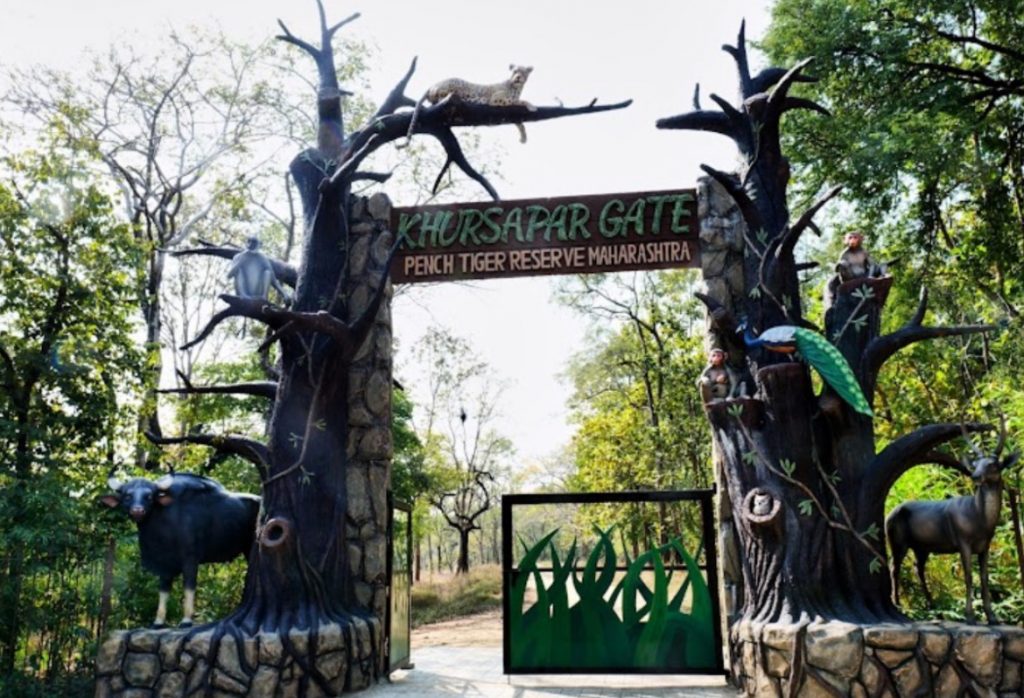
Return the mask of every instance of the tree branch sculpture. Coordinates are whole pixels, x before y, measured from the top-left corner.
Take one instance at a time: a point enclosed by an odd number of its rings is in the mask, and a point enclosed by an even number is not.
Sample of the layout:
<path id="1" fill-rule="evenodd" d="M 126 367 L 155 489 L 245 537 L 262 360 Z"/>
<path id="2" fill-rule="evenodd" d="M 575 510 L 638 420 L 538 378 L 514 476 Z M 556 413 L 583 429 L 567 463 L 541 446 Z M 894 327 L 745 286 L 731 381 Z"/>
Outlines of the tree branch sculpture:
<path id="1" fill-rule="evenodd" d="M 808 60 L 789 69 L 769 68 L 751 76 L 742 25 L 736 45 L 723 48 L 736 61 L 742 102 L 737 107 L 712 94 L 717 110 L 702 109 L 697 90 L 692 111 L 657 121 L 658 128 L 708 131 L 729 137 L 736 143 L 744 163 L 737 177 L 703 165 L 703 169 L 733 198 L 746 225 L 742 265 L 742 288 L 733 289 L 730 297 L 697 294 L 709 310 L 711 342 L 742 358 L 755 384 L 754 397 L 723 400 L 706 406 L 743 556 L 743 619 L 803 623 L 815 618 L 867 622 L 903 620 L 892 603 L 882 533 L 885 495 L 899 476 L 914 466 L 936 462 L 951 468 L 956 461 L 935 448 L 962 435 L 960 424 L 925 425 L 876 452 L 873 418 L 855 411 L 827 385 L 816 395 L 807 365 L 761 346 L 746 347 L 735 332 L 742 320 L 757 334 L 778 326 L 808 327 L 802 300 L 795 253 L 801 234 L 816 229 L 812 218 L 841 188 L 831 188 L 791 223 L 786 196 L 790 172 L 779 141 L 781 116 L 795 109 L 829 114 L 815 102 L 789 95 L 794 84 L 814 80 L 804 74 Z M 872 401 L 881 368 L 899 349 L 925 339 L 973 334 L 993 329 L 992 325 L 925 326 L 926 294 L 915 315 L 903 328 L 881 335 L 881 313 L 893 279 L 883 278 L 856 278 L 840 285 L 824 320 L 824 334 L 846 359 L 864 395 Z M 770 526 L 748 508 L 752 491 L 778 504 Z M 971 424 L 967 431 L 985 430 L 985 425 Z"/>
<path id="2" fill-rule="evenodd" d="M 263 484 L 262 510 L 241 604 L 230 616 L 215 624 L 207 662 L 212 666 L 223 637 L 274 631 L 283 638 L 285 654 L 302 670 L 303 689 L 336 696 L 338 690 L 319 669 L 314 642 L 299 647 L 288 640 L 292 628 L 308 629 L 311 635 L 324 624 L 339 624 L 349 639 L 344 689 L 360 688 L 383 672 L 385 593 L 384 539 L 390 450 L 390 429 L 364 426 L 368 418 L 387 420 L 390 413 L 390 316 L 386 307 L 391 293 L 387 269 L 398 245 L 384 218 L 363 212 L 370 206 L 350 195 L 353 181 L 386 181 L 389 176 L 363 168 L 368 158 L 383 146 L 406 137 L 415 101 L 403 94 L 416 66 L 415 60 L 369 121 L 348 133 L 345 128 L 344 96 L 335 68 L 332 38 L 358 14 L 330 25 L 319 0 L 319 44 L 298 37 L 282 24 L 280 39 L 312 57 L 318 73 L 317 109 L 319 126 L 316 144 L 294 158 L 289 169 L 301 202 L 305 232 L 298 266 L 272 259 L 276 277 L 295 290 L 289 306 L 228 294 L 219 297 L 225 304 L 185 346 L 196 346 L 230 318 L 246 318 L 266 325 L 269 331 L 259 350 L 278 347 L 274 381 L 223 386 L 185 386 L 172 391 L 180 394 L 237 393 L 273 398 L 266 445 L 232 435 L 191 434 L 170 438 L 152 434 L 157 444 L 200 444 L 256 462 Z M 421 110 L 414 132 L 436 137 L 448 155 L 442 172 L 454 164 L 497 199 L 497 191 L 469 162 L 453 129 L 542 120 L 622 108 L 630 102 L 574 108 L 540 107 L 534 112 L 514 107 L 493 107 L 453 100 Z M 240 252 L 235 246 L 201 242 L 198 246 L 173 252 L 178 258 L 201 255 L 230 259 Z M 352 408 L 351 395 L 365 395 L 365 406 L 376 378 L 375 417 Z M 356 639 L 369 626 L 369 642 Z"/>

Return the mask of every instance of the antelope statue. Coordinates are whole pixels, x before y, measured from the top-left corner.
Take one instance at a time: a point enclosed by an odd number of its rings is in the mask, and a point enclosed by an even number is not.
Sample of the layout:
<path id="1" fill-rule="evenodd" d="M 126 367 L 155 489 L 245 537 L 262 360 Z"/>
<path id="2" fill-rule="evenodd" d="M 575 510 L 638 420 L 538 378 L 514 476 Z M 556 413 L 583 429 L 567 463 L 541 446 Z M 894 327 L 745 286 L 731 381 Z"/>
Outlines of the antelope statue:
<path id="1" fill-rule="evenodd" d="M 1016 463 L 1021 453 L 1015 452 L 1000 460 L 1006 437 L 1005 419 L 1000 414 L 1000 432 L 994 455 L 988 456 L 975 446 L 964 429 L 965 439 L 977 456 L 972 463 L 963 457 L 958 470 L 971 477 L 975 484 L 975 494 L 937 501 L 911 501 L 900 504 L 887 517 L 885 527 L 892 554 L 891 575 L 894 602 L 899 604 L 899 570 L 909 548 L 916 556 L 916 570 L 929 607 L 932 603 L 925 579 L 925 564 L 930 554 L 960 554 L 966 585 L 966 619 L 974 623 L 971 555 L 978 555 L 983 607 L 990 624 L 998 622 L 992 610 L 989 588 L 988 559 L 989 546 L 1000 516 L 1003 489 L 1002 472 Z"/>

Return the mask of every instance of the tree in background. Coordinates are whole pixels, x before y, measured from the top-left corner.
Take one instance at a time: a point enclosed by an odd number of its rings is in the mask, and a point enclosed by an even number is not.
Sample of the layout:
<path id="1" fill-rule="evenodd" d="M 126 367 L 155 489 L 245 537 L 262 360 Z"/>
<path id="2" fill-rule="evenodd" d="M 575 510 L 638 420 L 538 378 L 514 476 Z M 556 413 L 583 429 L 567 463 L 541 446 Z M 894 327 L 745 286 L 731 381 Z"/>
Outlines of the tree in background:
<path id="1" fill-rule="evenodd" d="M 163 367 L 164 305 L 177 289 L 164 287 L 167 254 L 192 238 L 233 227 L 227 220 L 252 218 L 251 183 L 272 163 L 283 145 L 300 140 L 312 129 L 299 116 L 267 64 L 274 56 L 269 44 L 253 47 L 231 42 L 222 36 L 191 33 L 188 38 L 172 32 L 160 49 L 146 56 L 130 48 L 112 48 L 106 55 L 94 57 L 84 76 L 41 66 L 11 71 L 11 88 L 4 99 L 24 112 L 27 129 L 52 122 L 69 141 L 96 153 L 96 161 L 120 192 L 120 210 L 146 260 L 137 269 L 137 299 L 146 329 L 146 361 L 145 399 L 140 416 L 140 430 L 162 435 L 156 395 Z M 158 451 L 142 447 L 138 455 L 154 468 Z"/>
<path id="2" fill-rule="evenodd" d="M 85 618 L 79 612 L 76 583 L 89 563 L 102 556 L 107 532 L 88 498 L 98 491 L 96 474 L 113 468 L 126 414 L 118 400 L 131 391 L 142 368 L 129 321 L 133 300 L 133 276 L 141 261 L 129 227 L 116 219 L 110 199 L 93 176 L 89 154 L 63 147 L 61 138 L 39 142 L 39 148 L 0 161 L 0 455 L 0 561 L 0 677 L 12 678 L 17 654 L 30 666 L 56 676 L 83 661 L 78 640 Z M 64 581 L 47 597 L 39 583 L 54 584 L 54 575 Z M 85 628 L 86 637 L 97 629 Z"/>
<path id="3" fill-rule="evenodd" d="M 570 409 L 579 427 L 574 437 L 575 468 L 570 489 L 585 491 L 658 490 L 708 487 L 714 477 L 709 464 L 709 441 L 700 398 L 688 376 L 698 375 L 704 364 L 702 341 L 696 330 L 703 325 L 696 302 L 692 298 L 692 278 L 685 272 L 579 276 L 565 282 L 559 291 L 560 300 L 592 321 L 586 349 L 574 354 L 568 373 L 575 387 Z M 665 542 L 682 527 L 700 530 L 699 516 L 689 521 L 674 521 L 663 503 L 654 519 L 651 508 L 609 508 L 605 512 L 609 518 L 598 522 L 605 526 L 618 522 L 622 527 L 635 554 L 650 540 Z"/>
<path id="4" fill-rule="evenodd" d="M 427 403 L 425 407 L 425 427 L 422 432 L 430 481 L 428 499 L 450 527 L 458 533 L 457 573 L 468 573 L 470 566 L 470 533 L 482 530 L 481 519 L 495 505 L 498 492 L 496 474 L 504 458 L 513 452 L 512 443 L 492 429 L 502 392 L 489 368 L 477 358 L 469 343 L 444 329 L 430 328 L 415 351 L 417 361 L 427 369 Z"/>
<path id="5" fill-rule="evenodd" d="M 841 185 L 870 231 L 883 230 L 895 253 L 913 260 L 901 283 L 914 286 L 927 274 L 934 292 L 951 284 L 979 289 L 998 312 L 1019 318 L 1024 270 L 1024 111 L 1024 26 L 1019 3 L 1007 0 L 977 3 L 964 0 L 873 0 L 808 2 L 804 0 L 782 0 L 773 7 L 773 22 L 763 44 L 774 61 L 787 62 L 811 56 L 822 81 L 805 87 L 806 93 L 831 111 L 835 118 L 824 120 L 797 113 L 791 117 L 786 142 L 797 170 L 799 191 L 813 193 L 828 183 Z"/>

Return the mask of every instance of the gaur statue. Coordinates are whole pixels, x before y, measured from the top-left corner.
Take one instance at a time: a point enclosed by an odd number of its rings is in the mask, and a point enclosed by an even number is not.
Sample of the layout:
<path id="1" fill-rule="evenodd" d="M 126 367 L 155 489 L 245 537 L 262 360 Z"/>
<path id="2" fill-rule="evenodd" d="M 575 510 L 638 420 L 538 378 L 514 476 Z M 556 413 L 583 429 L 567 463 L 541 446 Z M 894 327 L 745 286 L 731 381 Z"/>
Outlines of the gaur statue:
<path id="1" fill-rule="evenodd" d="M 184 595 L 182 627 L 191 626 L 195 607 L 195 595 L 198 567 L 200 563 L 229 561 L 241 555 L 248 556 L 253 544 L 261 500 L 258 496 L 230 492 L 214 480 L 202 476 L 181 473 L 167 476 L 156 482 L 143 478 L 136 478 L 123 482 L 112 478 L 107 482 L 113 492 L 102 497 L 105 506 L 122 509 L 136 523 L 143 567 L 159 577 L 159 600 L 154 627 L 164 627 L 166 618 L 166 606 L 173 579 L 180 574 L 183 578 Z"/>

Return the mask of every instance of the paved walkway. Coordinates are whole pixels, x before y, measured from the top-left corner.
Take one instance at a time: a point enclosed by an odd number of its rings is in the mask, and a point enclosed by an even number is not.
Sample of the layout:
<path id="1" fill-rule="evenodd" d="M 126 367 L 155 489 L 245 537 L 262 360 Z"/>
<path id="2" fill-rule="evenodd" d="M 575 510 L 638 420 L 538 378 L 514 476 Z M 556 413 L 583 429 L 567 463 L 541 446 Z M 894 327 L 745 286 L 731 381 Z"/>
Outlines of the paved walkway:
<path id="1" fill-rule="evenodd" d="M 411 657 L 416 669 L 395 672 L 390 683 L 385 682 L 361 694 L 381 698 L 396 696 L 424 698 L 462 696 L 469 698 L 538 698 L 558 696 L 570 696 L 582 698 L 646 698 L 683 696 L 697 698 L 736 697 L 735 691 L 727 687 L 723 678 L 679 676 L 623 675 L 553 675 L 508 677 L 503 675 L 501 649 L 492 647 L 474 648 L 436 646 L 414 649 Z"/>

